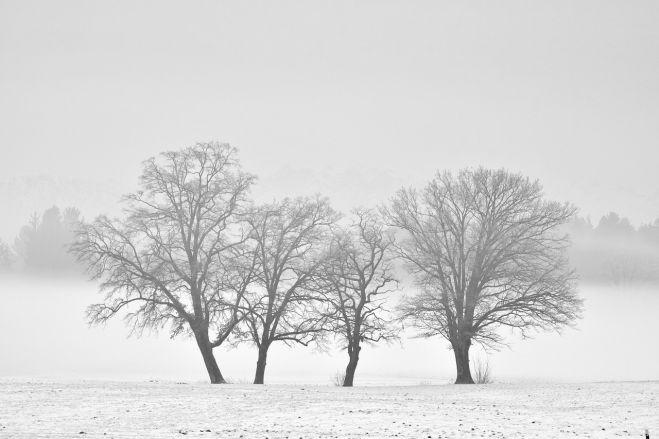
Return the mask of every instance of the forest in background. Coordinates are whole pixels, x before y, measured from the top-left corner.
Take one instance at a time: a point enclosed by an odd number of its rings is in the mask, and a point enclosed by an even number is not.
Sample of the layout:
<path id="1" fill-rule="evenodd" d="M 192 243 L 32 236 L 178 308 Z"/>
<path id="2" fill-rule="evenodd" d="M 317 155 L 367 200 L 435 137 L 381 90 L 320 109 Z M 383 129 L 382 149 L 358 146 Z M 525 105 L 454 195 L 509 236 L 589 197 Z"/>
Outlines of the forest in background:
<path id="1" fill-rule="evenodd" d="M 13 271 L 29 273 L 71 274 L 80 273 L 82 269 L 68 250 L 74 239 L 75 232 L 81 221 L 80 212 L 76 207 L 68 207 L 62 210 L 56 206 L 52 206 L 40 214 L 35 212 L 21 228 L 14 241 L 13 246 L 0 240 L 0 271 L 6 272 Z"/>
<path id="2" fill-rule="evenodd" d="M 612 211 L 594 223 L 588 218 L 578 217 L 566 225 L 565 232 L 570 236 L 571 242 L 569 253 L 571 263 L 582 281 L 617 284 L 640 283 L 659 283 L 659 218 L 652 222 L 635 227 L 628 219 Z M 61 208 L 53 206 L 39 214 L 35 212 L 17 234 L 13 244 L 0 241 L 0 272 L 50 273 L 73 274 L 80 273 L 82 269 L 68 252 L 76 228 L 81 220 L 80 211 L 74 207 Z"/>
<path id="3" fill-rule="evenodd" d="M 566 232 L 570 235 L 571 243 L 569 253 L 570 261 L 582 281 L 610 283 L 617 284 L 640 283 L 659 283 L 659 218 L 651 223 L 634 227 L 627 218 L 622 217 L 615 213 L 609 213 L 594 224 L 588 219 L 578 217 L 568 224 Z"/>

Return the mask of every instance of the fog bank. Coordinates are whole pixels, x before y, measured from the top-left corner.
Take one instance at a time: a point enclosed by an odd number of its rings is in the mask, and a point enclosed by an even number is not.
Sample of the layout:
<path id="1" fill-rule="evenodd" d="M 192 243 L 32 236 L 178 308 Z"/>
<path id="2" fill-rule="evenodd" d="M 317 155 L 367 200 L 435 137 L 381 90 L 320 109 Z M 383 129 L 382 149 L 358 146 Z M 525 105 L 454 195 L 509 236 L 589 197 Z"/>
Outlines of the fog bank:
<path id="1" fill-rule="evenodd" d="M 102 327 L 87 327 L 84 313 L 86 306 L 101 299 L 94 284 L 85 281 L 60 278 L 29 279 L 19 276 L 0 277 L 0 298 L 3 302 L 0 314 L 4 329 L 0 335 L 0 377 L 79 379 L 206 381 L 206 373 L 193 340 L 184 338 L 169 340 L 166 335 L 146 334 L 141 338 L 127 338 L 128 330 L 119 318 Z M 510 347 L 489 354 L 495 381 L 522 381 L 527 380 L 560 381 L 659 380 L 659 346 L 656 342 L 656 311 L 659 307 L 659 290 L 655 287 L 627 286 L 608 286 L 589 284 L 580 288 L 585 304 L 584 318 L 576 323 L 576 329 L 565 329 L 562 336 L 555 333 L 541 333 L 526 342 L 512 336 Z M 401 344 L 363 348 L 355 384 L 417 384 L 421 382 L 446 383 L 454 379 L 454 360 L 446 342 L 441 339 L 403 339 Z M 345 368 L 347 354 L 331 349 L 327 352 L 306 348 L 288 348 L 274 345 L 268 360 L 266 383 L 315 383 L 328 384 L 335 373 Z M 235 349 L 221 348 L 215 351 L 223 373 L 233 382 L 252 381 L 257 351 L 247 345 Z M 486 356 L 477 349 L 473 349 L 472 359 Z"/>

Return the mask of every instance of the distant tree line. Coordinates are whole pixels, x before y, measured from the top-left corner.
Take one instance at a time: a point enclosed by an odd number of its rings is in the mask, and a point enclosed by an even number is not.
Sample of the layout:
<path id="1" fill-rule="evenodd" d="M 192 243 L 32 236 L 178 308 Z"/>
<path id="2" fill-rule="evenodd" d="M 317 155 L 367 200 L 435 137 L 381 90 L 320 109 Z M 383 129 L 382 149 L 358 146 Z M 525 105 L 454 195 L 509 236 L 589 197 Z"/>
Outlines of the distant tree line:
<path id="1" fill-rule="evenodd" d="M 590 219 L 576 216 L 563 227 L 570 238 L 570 244 L 568 252 L 570 263 L 581 281 L 619 284 L 644 282 L 655 283 L 659 282 L 659 218 L 649 223 L 634 227 L 628 219 L 612 212 L 602 217 L 595 225 Z M 81 221 L 79 209 L 70 206 L 62 210 L 56 206 L 51 206 L 40 214 L 34 213 L 20 231 L 12 246 L 0 240 L 0 272 L 18 271 L 78 273 L 83 269 L 69 250 Z"/>
<path id="2" fill-rule="evenodd" d="M 564 227 L 565 232 L 569 235 L 570 241 L 568 252 L 570 262 L 580 280 L 587 282 L 598 282 L 616 284 L 643 283 L 659 283 L 659 218 L 651 222 L 634 227 L 628 219 L 612 212 L 602 217 L 595 225 L 589 218 L 575 216 Z M 76 207 L 68 207 L 63 210 L 56 206 L 52 206 L 41 213 L 34 213 L 20 230 L 12 246 L 0 240 L 0 272 L 17 271 L 78 273 L 83 269 L 69 250 L 81 221 L 80 212 Z"/>
<path id="3" fill-rule="evenodd" d="M 20 230 L 12 248 L 0 240 L 0 271 L 51 272 L 49 273 L 61 272 L 68 273 L 81 272 L 81 267 L 69 250 L 81 221 L 79 209 L 73 207 L 69 207 L 61 211 L 56 205 L 45 210 L 41 215 L 34 213 Z"/>
<path id="4" fill-rule="evenodd" d="M 581 280 L 619 284 L 648 282 L 655 283 L 659 282 L 659 217 L 654 222 L 635 227 L 628 220 L 615 213 L 610 213 L 600 219 L 597 225 L 593 225 L 588 219 L 576 218 L 567 225 L 567 230 L 572 242 L 569 253 L 571 263 L 575 268 Z"/>
<path id="5" fill-rule="evenodd" d="M 352 386 L 363 346 L 400 337 L 403 325 L 409 325 L 422 336 L 442 336 L 455 352 L 456 383 L 473 383 L 468 352 L 473 342 L 495 347 L 503 343 L 500 328 L 512 328 L 521 331 L 562 328 L 578 319 L 582 304 L 576 293 L 575 277 L 566 259 L 568 241 L 561 228 L 575 213 L 570 205 L 545 200 L 538 182 L 505 170 L 467 169 L 456 174 L 440 173 L 423 189 L 401 189 L 387 205 L 340 214 L 322 196 L 287 198 L 256 206 L 248 195 L 256 177 L 242 170 L 234 147 L 212 141 L 165 153 L 144 162 L 138 190 L 124 198 L 123 218 L 100 217 L 80 225 L 71 250 L 99 283 L 105 299 L 87 309 L 91 323 L 102 323 L 119 314 L 125 315 L 132 331 L 168 329 L 171 336 L 186 335 L 195 340 L 212 384 L 225 382 L 213 350 L 226 343 L 249 343 L 257 349 L 254 384 L 264 384 L 269 349 L 274 343 L 309 345 L 337 339 L 348 355 L 343 386 Z M 412 282 L 409 295 L 401 294 L 400 275 Z"/>

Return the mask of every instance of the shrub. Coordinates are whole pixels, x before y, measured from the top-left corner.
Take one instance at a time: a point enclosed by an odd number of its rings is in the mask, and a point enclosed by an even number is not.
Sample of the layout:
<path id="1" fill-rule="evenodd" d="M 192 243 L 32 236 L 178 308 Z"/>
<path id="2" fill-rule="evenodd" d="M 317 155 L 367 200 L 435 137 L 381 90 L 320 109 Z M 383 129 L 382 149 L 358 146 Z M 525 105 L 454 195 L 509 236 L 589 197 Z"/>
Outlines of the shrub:
<path id="1" fill-rule="evenodd" d="M 338 387 L 339 387 L 343 386 L 345 379 L 345 372 L 337 371 L 333 376 L 331 379 L 334 385 Z"/>
<path id="2" fill-rule="evenodd" d="M 479 358 L 473 362 L 473 370 L 472 372 L 474 381 L 478 384 L 488 384 L 492 382 L 491 370 L 489 366 L 489 362 L 487 360 L 483 360 Z"/>

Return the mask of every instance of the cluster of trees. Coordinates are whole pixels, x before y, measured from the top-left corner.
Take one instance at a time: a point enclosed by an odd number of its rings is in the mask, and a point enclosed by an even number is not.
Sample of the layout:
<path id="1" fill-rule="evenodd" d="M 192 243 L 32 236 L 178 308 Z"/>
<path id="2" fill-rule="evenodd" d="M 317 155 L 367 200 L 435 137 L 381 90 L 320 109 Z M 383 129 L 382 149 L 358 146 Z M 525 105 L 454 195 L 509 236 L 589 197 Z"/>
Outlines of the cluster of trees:
<path id="1" fill-rule="evenodd" d="M 88 309 L 90 322 L 101 323 L 124 311 L 133 331 L 168 328 L 172 337 L 183 333 L 195 339 L 212 383 L 225 382 L 212 350 L 224 343 L 251 343 L 258 351 L 254 383 L 264 383 L 268 352 L 273 343 L 309 345 L 333 336 L 339 340 L 349 356 L 343 385 L 352 386 L 363 344 L 398 338 L 405 321 L 425 336 L 439 335 L 447 339 L 455 353 L 458 383 L 473 383 L 469 365 L 469 349 L 473 342 L 494 346 L 504 342 L 496 328 L 538 329 L 561 328 L 577 319 L 581 305 L 565 255 L 567 240 L 558 229 L 574 215 L 571 206 L 543 200 L 540 184 L 506 171 L 481 169 L 439 174 L 422 190 L 401 189 L 388 205 L 375 209 L 359 209 L 343 217 L 322 197 L 289 198 L 255 206 L 247 196 L 256 177 L 242 170 L 234 147 L 213 142 L 164 153 L 145 162 L 138 191 L 125 198 L 125 216 L 116 220 L 103 216 L 81 226 L 71 250 L 99 282 L 106 298 Z M 395 297 L 396 313 L 386 306 L 400 289 L 397 274 L 408 276 L 414 283 L 416 294 Z"/>
<path id="2" fill-rule="evenodd" d="M 81 222 L 79 209 L 70 207 L 61 211 L 57 206 L 46 209 L 40 216 L 36 213 L 31 216 L 27 224 L 23 226 L 15 240 L 13 248 L 4 242 L 0 242 L 0 270 L 5 271 L 20 269 L 31 272 L 70 272 L 79 271 L 80 268 L 75 259 L 68 251 Z"/>
<path id="3" fill-rule="evenodd" d="M 625 218 L 621 218 L 617 213 L 610 213 L 600 219 L 596 227 L 588 219 L 576 218 L 568 224 L 567 230 L 571 238 L 570 259 L 581 279 L 589 281 L 608 282 L 618 284 L 640 282 L 659 282 L 659 218 L 651 223 L 642 225 L 636 228 Z"/>

